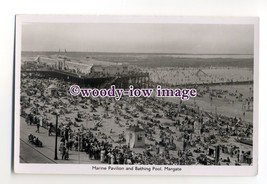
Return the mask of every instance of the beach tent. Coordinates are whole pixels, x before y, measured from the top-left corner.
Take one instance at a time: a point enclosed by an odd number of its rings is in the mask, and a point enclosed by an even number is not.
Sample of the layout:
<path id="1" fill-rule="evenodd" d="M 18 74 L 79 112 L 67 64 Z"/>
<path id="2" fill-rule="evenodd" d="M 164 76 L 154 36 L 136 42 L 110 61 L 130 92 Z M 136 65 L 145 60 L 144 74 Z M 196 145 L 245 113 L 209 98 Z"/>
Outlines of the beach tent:
<path id="1" fill-rule="evenodd" d="M 212 145 L 208 147 L 207 154 L 207 158 L 214 162 L 215 165 L 218 164 L 220 157 L 220 146 L 218 145 Z"/>
<path id="2" fill-rule="evenodd" d="M 52 84 L 51 84 L 47 89 L 45 92 L 45 94 L 51 96 L 52 94 L 52 96 L 56 94 L 58 90 L 58 87 L 56 85 Z"/>
<path id="3" fill-rule="evenodd" d="M 201 122 L 200 122 L 197 120 L 195 120 L 194 123 L 194 133 L 195 131 L 196 135 L 200 135 L 201 133 Z"/>
<path id="4" fill-rule="evenodd" d="M 209 75 L 207 74 L 202 70 L 200 68 L 196 73 L 195 75 L 199 77 L 204 76 L 205 76 L 205 77 Z"/>
<path id="5" fill-rule="evenodd" d="M 132 126 L 127 129 L 126 130 L 126 144 L 129 145 L 130 148 L 134 148 L 143 147 L 145 146 L 145 133 L 144 129 L 143 129 L 138 126 Z"/>

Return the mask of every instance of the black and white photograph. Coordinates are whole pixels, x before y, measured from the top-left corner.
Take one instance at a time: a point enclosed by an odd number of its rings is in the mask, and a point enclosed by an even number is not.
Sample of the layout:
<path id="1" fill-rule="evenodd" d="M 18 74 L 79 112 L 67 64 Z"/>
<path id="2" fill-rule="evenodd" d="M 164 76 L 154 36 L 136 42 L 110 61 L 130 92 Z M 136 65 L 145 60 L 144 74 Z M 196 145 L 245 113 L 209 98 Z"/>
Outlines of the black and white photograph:
<path id="1" fill-rule="evenodd" d="M 257 175 L 258 157 L 257 135 L 258 129 L 258 84 L 258 18 L 196 17 L 88 16 L 32 15 L 16 15 L 15 83 L 15 103 L 14 164 L 15 172 L 22 173 L 100 174 L 135 175 Z"/>

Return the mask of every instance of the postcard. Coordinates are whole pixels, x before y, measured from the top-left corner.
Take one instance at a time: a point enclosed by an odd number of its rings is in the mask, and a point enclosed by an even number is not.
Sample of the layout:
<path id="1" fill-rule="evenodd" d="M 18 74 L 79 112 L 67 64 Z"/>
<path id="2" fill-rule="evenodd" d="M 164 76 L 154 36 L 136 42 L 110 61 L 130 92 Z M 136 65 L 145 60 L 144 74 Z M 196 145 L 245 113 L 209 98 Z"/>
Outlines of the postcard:
<path id="1" fill-rule="evenodd" d="M 135 175 L 145 175 L 254 176 L 258 171 L 258 122 L 259 20 L 255 17 L 206 17 L 140 16 L 98 16 L 76 15 L 16 15 L 14 114 L 14 173 L 68 174 Z"/>

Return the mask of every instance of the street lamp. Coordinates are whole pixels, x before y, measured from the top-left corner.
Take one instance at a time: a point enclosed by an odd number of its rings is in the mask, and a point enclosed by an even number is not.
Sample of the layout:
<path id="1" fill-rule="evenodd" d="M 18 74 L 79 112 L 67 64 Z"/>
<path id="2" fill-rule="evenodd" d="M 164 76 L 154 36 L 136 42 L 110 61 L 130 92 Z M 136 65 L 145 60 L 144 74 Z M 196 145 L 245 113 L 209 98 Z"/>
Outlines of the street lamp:
<path id="1" fill-rule="evenodd" d="M 36 106 L 36 115 L 38 115 L 38 110 L 40 109 L 38 109 L 40 105 L 37 103 Z"/>
<path id="2" fill-rule="evenodd" d="M 58 160 L 57 151 L 57 140 L 58 134 L 57 136 L 58 128 L 58 120 L 59 112 L 57 108 L 54 113 L 56 116 L 56 120 L 55 135 L 55 151 L 54 160 Z"/>

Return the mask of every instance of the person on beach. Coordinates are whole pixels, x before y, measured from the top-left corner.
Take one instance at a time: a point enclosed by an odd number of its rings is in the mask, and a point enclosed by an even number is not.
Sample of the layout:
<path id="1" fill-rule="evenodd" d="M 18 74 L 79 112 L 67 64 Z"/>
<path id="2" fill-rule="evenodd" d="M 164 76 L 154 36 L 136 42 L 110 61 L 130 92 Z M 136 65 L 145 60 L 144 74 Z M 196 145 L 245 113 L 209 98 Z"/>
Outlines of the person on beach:
<path id="1" fill-rule="evenodd" d="M 39 133 L 40 133 L 39 128 L 40 130 L 40 123 L 38 121 L 37 125 L 37 129 L 36 132 Z"/>
<path id="2" fill-rule="evenodd" d="M 62 160 L 64 160 L 66 156 L 66 148 L 67 147 L 63 146 L 62 151 Z"/>

